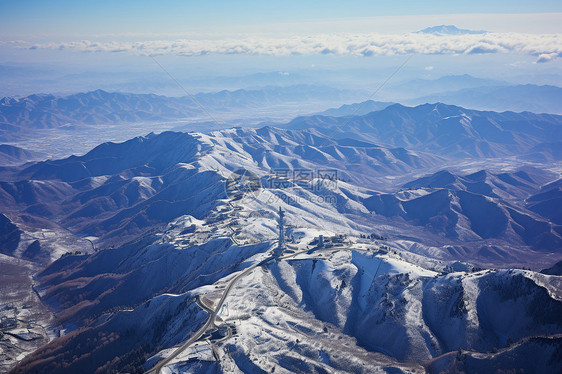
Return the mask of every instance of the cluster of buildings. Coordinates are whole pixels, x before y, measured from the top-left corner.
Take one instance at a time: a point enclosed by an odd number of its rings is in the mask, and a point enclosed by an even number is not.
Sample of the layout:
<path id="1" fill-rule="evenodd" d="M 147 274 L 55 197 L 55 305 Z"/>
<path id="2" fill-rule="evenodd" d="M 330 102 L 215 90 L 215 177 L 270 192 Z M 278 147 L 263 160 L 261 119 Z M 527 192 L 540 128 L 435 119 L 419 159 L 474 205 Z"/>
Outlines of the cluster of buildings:
<path id="1" fill-rule="evenodd" d="M 320 235 L 311 242 L 311 245 L 314 245 L 319 248 L 328 248 L 349 243 L 349 240 L 347 234 L 338 234 L 333 236 L 328 236 Z"/>

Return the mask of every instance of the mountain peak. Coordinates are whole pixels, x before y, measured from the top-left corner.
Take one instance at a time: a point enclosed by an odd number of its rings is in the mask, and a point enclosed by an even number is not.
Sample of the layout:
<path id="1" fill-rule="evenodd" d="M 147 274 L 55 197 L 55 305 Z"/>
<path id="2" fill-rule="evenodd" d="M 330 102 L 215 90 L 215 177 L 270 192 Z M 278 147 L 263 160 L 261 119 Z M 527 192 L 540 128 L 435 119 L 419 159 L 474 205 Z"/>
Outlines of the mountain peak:
<path id="1" fill-rule="evenodd" d="M 460 29 L 453 25 L 440 25 L 438 26 L 432 26 L 416 32 L 417 33 L 429 34 L 438 35 L 456 35 L 477 34 L 483 34 L 488 32 L 484 30 L 478 30 Z"/>

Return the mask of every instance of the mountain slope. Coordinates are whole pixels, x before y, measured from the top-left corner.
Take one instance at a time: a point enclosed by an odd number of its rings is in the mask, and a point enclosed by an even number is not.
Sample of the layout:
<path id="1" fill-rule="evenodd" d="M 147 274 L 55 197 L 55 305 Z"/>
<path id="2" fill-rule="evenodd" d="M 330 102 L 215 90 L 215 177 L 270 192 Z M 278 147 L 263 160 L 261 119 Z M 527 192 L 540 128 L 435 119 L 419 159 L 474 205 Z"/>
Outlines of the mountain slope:
<path id="1" fill-rule="evenodd" d="M 29 161 L 33 161 L 40 160 L 43 156 L 37 152 L 31 151 L 18 147 L 6 144 L 0 144 L 0 166 L 4 166 L 17 165 L 22 164 Z"/>
<path id="2" fill-rule="evenodd" d="M 370 100 L 361 103 L 347 104 L 343 105 L 338 108 L 334 108 L 326 110 L 317 114 L 317 115 L 326 116 L 340 117 L 358 115 L 365 115 L 371 112 L 378 111 L 382 110 L 395 103 L 385 102 L 377 102 Z"/>
<path id="3" fill-rule="evenodd" d="M 365 206 L 374 213 L 388 217 L 401 217 L 412 224 L 422 226 L 432 232 L 457 239 L 466 244 L 472 241 L 476 242 L 482 239 L 499 238 L 513 244 L 522 242 L 538 250 L 555 251 L 562 247 L 561 229 L 558 223 L 546 214 L 539 217 L 521 203 L 529 196 L 531 201 L 537 197 L 530 197 L 539 190 L 542 179 L 539 173 L 534 181 L 527 172 L 519 170 L 513 173 L 494 174 L 483 171 L 464 176 L 457 176 L 447 171 L 443 171 L 415 180 L 404 185 L 407 190 L 389 194 L 378 193 L 364 200 Z M 489 250 L 484 245 L 479 252 L 484 257 Z"/>
<path id="4" fill-rule="evenodd" d="M 19 244 L 21 236 L 21 230 L 8 219 L 4 214 L 0 214 L 0 253 L 5 254 L 11 255 L 17 248 Z"/>
<path id="5" fill-rule="evenodd" d="M 560 207 L 562 204 L 562 179 L 558 180 L 543 186 L 539 192 L 527 199 L 527 205 L 529 209 L 546 217 L 558 224 L 562 224 L 562 214 Z"/>

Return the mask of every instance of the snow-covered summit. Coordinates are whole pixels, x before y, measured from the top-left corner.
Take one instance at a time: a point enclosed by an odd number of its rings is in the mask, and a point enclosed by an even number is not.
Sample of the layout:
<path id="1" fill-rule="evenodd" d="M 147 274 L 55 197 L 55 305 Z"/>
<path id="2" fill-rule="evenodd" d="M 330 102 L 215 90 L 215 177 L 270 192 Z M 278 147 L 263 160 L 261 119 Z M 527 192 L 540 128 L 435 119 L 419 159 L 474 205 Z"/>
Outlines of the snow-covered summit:
<path id="1" fill-rule="evenodd" d="M 483 30 L 478 30 L 460 29 L 453 25 L 440 25 L 438 26 L 428 27 L 422 30 L 416 32 L 419 33 L 427 34 L 442 35 L 457 35 L 478 34 L 483 34 L 488 32 Z"/>

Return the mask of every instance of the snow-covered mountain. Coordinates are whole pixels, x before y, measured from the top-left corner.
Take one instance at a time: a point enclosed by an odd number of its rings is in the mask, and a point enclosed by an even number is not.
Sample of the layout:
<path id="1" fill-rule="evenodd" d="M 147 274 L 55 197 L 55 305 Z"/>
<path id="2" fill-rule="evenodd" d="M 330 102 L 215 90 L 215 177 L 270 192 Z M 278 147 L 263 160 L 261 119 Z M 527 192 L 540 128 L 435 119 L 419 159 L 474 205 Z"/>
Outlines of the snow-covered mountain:
<path id="1" fill-rule="evenodd" d="M 437 26 L 428 27 L 416 33 L 432 34 L 437 35 L 455 35 L 476 34 L 483 34 L 487 32 L 483 30 L 477 30 L 461 29 L 453 25 L 441 25 Z"/>
<path id="2" fill-rule="evenodd" d="M 512 155 L 559 138 L 561 122 L 559 116 L 479 112 L 438 104 L 409 108 L 397 105 L 364 116 L 299 118 L 284 129 L 268 126 L 256 129 L 238 128 L 202 133 L 165 132 L 97 146 L 85 155 L 0 168 L 0 218 L 1 258 L 33 270 L 32 300 L 48 305 L 55 317 L 36 318 L 44 329 L 23 325 L 37 304 L 0 310 L 3 326 L 0 342 L 33 333 L 35 343 L 5 357 L 13 373 L 140 372 L 151 370 L 163 372 L 400 372 L 481 371 L 484 366 L 507 370 L 532 367 L 533 361 L 520 353 L 527 349 L 540 355 L 540 370 L 556 372 L 562 369 L 559 357 L 562 328 L 562 280 L 556 271 L 535 272 L 561 260 L 562 232 L 559 214 L 560 171 L 549 163 L 515 168 L 507 160 L 497 165 L 482 155 Z M 279 208 L 283 210 L 287 247 L 278 249 Z M 478 161 L 495 169 L 474 170 Z"/>
<path id="3" fill-rule="evenodd" d="M 532 169 L 496 174 L 482 171 L 461 177 L 444 171 L 406 183 L 396 192 L 377 192 L 381 186 L 388 187 L 381 178 L 421 172 L 429 168 L 437 168 L 445 162 L 442 158 L 401 148 L 390 148 L 352 139 L 333 139 L 315 130 L 285 130 L 266 127 L 259 129 L 235 129 L 213 132 L 209 134 L 168 132 L 140 137 L 119 144 L 105 143 L 83 156 L 4 169 L 4 182 L 0 182 L 0 195 L 7 214 L 26 233 L 43 229 L 46 219 L 51 230 L 64 230 L 79 237 L 91 237 L 100 245 L 116 245 L 133 239 L 144 232 L 157 228 L 186 213 L 202 220 L 229 194 L 226 187 L 229 178 L 241 168 L 254 174 L 263 190 L 273 191 L 271 179 L 281 173 L 288 177 L 304 171 L 303 179 L 292 186 L 301 188 L 297 194 L 306 193 L 307 199 L 323 203 L 299 207 L 315 222 L 321 205 L 343 215 L 354 215 L 356 222 L 373 225 L 383 225 L 385 231 L 400 239 L 409 239 L 403 232 L 419 226 L 424 230 L 413 235 L 439 244 L 442 252 L 447 253 L 479 254 L 474 260 L 491 261 L 501 253 L 500 262 L 506 260 L 505 252 L 512 252 L 508 257 L 515 263 L 524 259 L 529 249 L 551 252 L 559 248 L 562 241 L 557 211 L 548 210 L 553 204 L 544 203 L 557 189 L 542 185 L 556 178 L 554 173 Z M 338 179 L 335 188 L 317 188 L 320 179 L 316 172 L 329 169 Z M 46 251 L 56 258 L 61 254 L 58 246 L 45 243 Z M 17 253 L 23 253 L 32 241 L 22 240 Z M 283 189 L 279 198 L 298 203 L 300 199 L 291 199 Z M 492 238 L 499 240 L 492 249 L 486 240 Z"/>
<path id="4" fill-rule="evenodd" d="M 46 219 L 53 221 L 76 234 L 96 237 L 103 241 L 111 238 L 130 239 L 150 228 L 164 224 L 184 213 L 204 218 L 219 199 L 225 198 L 224 180 L 242 166 L 265 178 L 273 170 L 309 170 L 332 169 L 342 181 L 367 186 L 375 184 L 379 175 L 394 175 L 439 164 L 441 160 L 434 156 L 409 152 L 400 148 L 388 148 L 348 139 L 334 140 L 313 131 L 290 131 L 266 127 L 259 129 L 232 129 L 209 134 L 169 132 L 137 138 L 121 144 L 102 144 L 84 156 L 37 163 L 19 168 L 5 170 L 4 182 L 0 182 L 0 197 L 6 210 L 19 215 L 20 221 L 33 228 Z M 345 209 L 354 192 L 348 197 L 341 191 L 341 209 Z"/>
<path id="5" fill-rule="evenodd" d="M 186 349 L 169 367 L 174 372 L 216 371 L 221 372 L 320 372 L 324 371 L 365 372 L 393 369 L 398 372 L 423 371 L 423 363 L 439 357 L 431 366 L 451 365 L 446 355 L 461 351 L 464 357 L 479 357 L 480 366 L 489 361 L 502 368 L 532 367 L 532 363 L 516 354 L 516 361 L 508 357 L 498 364 L 496 355 L 486 356 L 481 353 L 520 349 L 535 337 L 562 333 L 560 277 L 525 271 L 462 270 L 445 275 L 443 263 L 403 258 L 396 251 L 368 250 L 374 246 L 357 243 L 346 248 L 320 249 L 256 267 L 232 288 L 216 323 L 219 327 L 209 338 L 212 344 L 202 342 Z M 64 373 L 88 370 L 94 361 L 99 370 L 131 371 L 157 352 L 144 366 L 146 370 L 173 352 L 173 346 L 187 340 L 205 321 L 205 314 L 198 304 L 214 306 L 233 274 L 263 262 L 272 244 L 235 245 L 229 240 L 212 240 L 202 246 L 184 245 L 189 234 L 177 235 L 190 226 L 192 219 L 182 219 L 171 224 L 163 234 L 144 237 L 141 241 L 90 256 L 68 256 L 56 262 L 40 275 L 42 297 L 59 311 L 59 320 L 68 333 L 26 358 L 14 369 L 14 373 L 42 370 Z M 560 369 L 555 340 L 542 354 L 541 367 L 554 371 Z"/>

